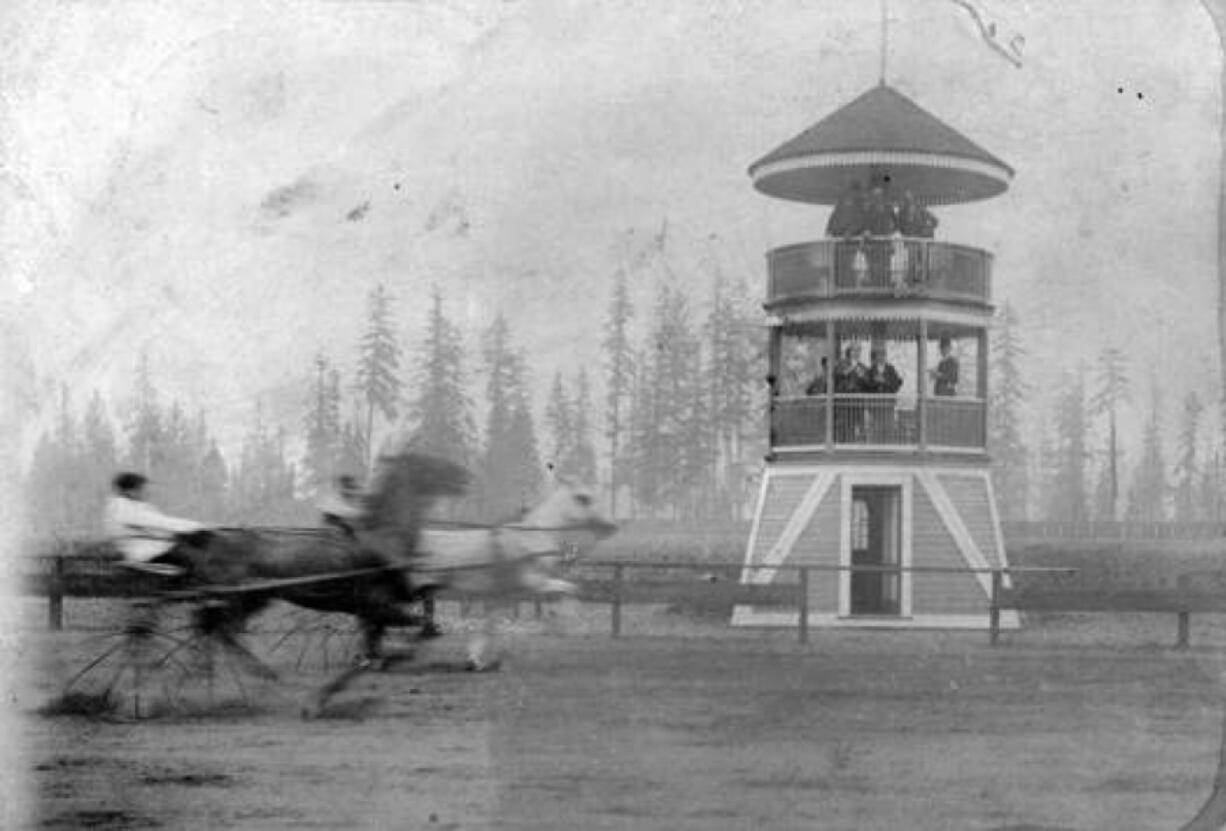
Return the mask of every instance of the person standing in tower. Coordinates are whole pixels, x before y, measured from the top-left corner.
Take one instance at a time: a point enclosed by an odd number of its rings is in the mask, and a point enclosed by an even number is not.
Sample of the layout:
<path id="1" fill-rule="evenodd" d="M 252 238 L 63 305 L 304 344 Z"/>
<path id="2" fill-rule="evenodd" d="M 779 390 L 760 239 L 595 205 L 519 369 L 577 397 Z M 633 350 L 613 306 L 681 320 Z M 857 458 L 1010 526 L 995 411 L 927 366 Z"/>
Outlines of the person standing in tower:
<path id="1" fill-rule="evenodd" d="M 865 228 L 865 198 L 859 181 L 853 181 L 850 187 L 837 202 L 831 214 L 827 224 L 826 233 L 828 237 L 844 238 L 857 236 L 863 233 Z"/>
<path id="2" fill-rule="evenodd" d="M 874 237 L 891 237 L 897 229 L 897 224 L 894 205 L 888 197 L 885 187 L 879 184 L 873 187 L 869 193 L 866 203 L 865 219 L 867 233 Z"/>
<path id="3" fill-rule="evenodd" d="M 956 357 L 952 355 L 952 346 L 950 337 L 946 335 L 940 338 L 939 345 L 941 359 L 935 369 L 928 371 L 934 383 L 934 395 L 939 396 L 955 396 L 959 377 L 959 363 Z"/>
<path id="4" fill-rule="evenodd" d="M 910 191 L 904 191 L 898 205 L 897 214 L 898 228 L 904 237 L 933 238 L 936 227 L 939 223 L 936 217 L 914 197 Z"/>

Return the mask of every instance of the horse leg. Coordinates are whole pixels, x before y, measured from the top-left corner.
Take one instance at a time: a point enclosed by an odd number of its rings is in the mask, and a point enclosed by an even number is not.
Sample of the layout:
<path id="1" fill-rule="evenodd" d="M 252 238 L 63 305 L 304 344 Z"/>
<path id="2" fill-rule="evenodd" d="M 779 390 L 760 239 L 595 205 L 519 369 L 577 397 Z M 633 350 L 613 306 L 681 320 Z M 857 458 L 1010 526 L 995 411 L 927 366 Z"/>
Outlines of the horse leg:
<path id="1" fill-rule="evenodd" d="M 483 605 L 483 619 L 479 628 L 470 636 L 468 646 L 467 667 L 470 671 L 479 672 L 492 671 L 498 669 L 501 663 L 500 651 L 497 635 L 496 615 L 500 606 L 487 600 Z"/>
<path id="2" fill-rule="evenodd" d="M 238 659 L 244 668 L 253 675 L 269 680 L 278 680 L 278 674 L 258 658 L 238 640 L 238 634 L 250 616 L 267 604 L 268 598 L 252 597 L 245 600 L 206 600 L 195 613 L 195 629 L 202 636 L 213 640 Z"/>
<path id="3" fill-rule="evenodd" d="M 422 598 L 423 618 L 418 635 L 420 639 L 428 639 L 442 637 L 443 631 L 437 622 L 436 611 L 435 592 L 433 588 L 423 590 Z"/>

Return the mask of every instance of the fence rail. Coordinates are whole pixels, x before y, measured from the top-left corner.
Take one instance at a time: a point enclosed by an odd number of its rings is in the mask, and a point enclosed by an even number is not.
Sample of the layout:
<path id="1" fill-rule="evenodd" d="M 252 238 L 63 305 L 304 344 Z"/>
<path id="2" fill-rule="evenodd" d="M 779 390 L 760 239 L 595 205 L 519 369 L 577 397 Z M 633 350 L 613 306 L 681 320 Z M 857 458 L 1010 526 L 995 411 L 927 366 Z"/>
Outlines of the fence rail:
<path id="1" fill-rule="evenodd" d="M 625 606 L 648 604 L 773 607 L 794 609 L 798 641 L 809 642 L 812 590 L 818 575 L 836 573 L 902 575 L 991 574 L 991 592 L 986 604 L 990 643 L 998 643 L 1002 611 L 1043 612 L 1149 612 L 1178 615 L 1177 648 L 1188 646 L 1191 613 L 1226 613 L 1226 570 L 1184 575 L 1156 586 L 1120 584 L 1095 574 L 1092 580 L 1065 580 L 1080 573 L 1076 567 L 1034 566 L 977 569 L 962 567 L 788 563 L 766 566 L 748 566 L 742 562 L 690 562 L 605 559 L 580 562 L 568 576 L 579 585 L 579 600 L 609 605 L 612 637 L 622 636 Z M 55 631 L 64 628 L 64 598 L 113 598 L 149 596 L 159 592 L 159 578 L 119 569 L 113 557 L 55 555 L 27 558 L 42 565 L 28 571 L 23 582 L 27 595 L 46 597 L 48 626 Z M 439 598 L 469 604 L 475 598 L 443 590 Z M 763 572 L 784 573 L 783 579 L 755 582 L 752 575 Z M 540 615 L 540 598 L 526 592 L 510 601 L 534 603 Z"/>

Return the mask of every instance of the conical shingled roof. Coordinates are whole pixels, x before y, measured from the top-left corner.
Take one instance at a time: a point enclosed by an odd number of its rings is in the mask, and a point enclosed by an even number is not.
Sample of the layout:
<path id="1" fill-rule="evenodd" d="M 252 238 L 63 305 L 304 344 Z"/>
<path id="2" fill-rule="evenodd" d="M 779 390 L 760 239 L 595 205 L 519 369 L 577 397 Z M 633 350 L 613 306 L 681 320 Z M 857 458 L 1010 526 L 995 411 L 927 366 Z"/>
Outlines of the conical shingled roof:
<path id="1" fill-rule="evenodd" d="M 887 85 L 881 83 L 749 166 L 757 190 L 781 198 L 817 204 L 834 204 L 855 180 L 866 186 L 876 182 L 888 182 L 895 190 L 909 190 L 925 204 L 946 204 L 974 201 L 1003 193 L 1013 175 L 1012 168 Z"/>

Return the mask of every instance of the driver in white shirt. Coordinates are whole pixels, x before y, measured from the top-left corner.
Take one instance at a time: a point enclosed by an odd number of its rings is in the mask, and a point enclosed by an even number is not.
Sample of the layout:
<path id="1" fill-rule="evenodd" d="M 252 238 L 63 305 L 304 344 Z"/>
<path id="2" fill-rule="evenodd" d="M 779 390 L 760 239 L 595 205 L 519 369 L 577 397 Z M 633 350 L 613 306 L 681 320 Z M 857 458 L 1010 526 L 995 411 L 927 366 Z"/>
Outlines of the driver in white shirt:
<path id="1" fill-rule="evenodd" d="M 195 521 L 169 516 L 147 501 L 145 495 L 146 477 L 136 473 L 124 472 L 113 479 L 113 494 L 105 507 L 104 524 L 106 534 L 123 556 L 124 562 L 137 569 L 168 576 L 181 576 L 189 570 L 190 559 L 181 547 L 183 540 L 206 531 L 206 526 Z"/>

